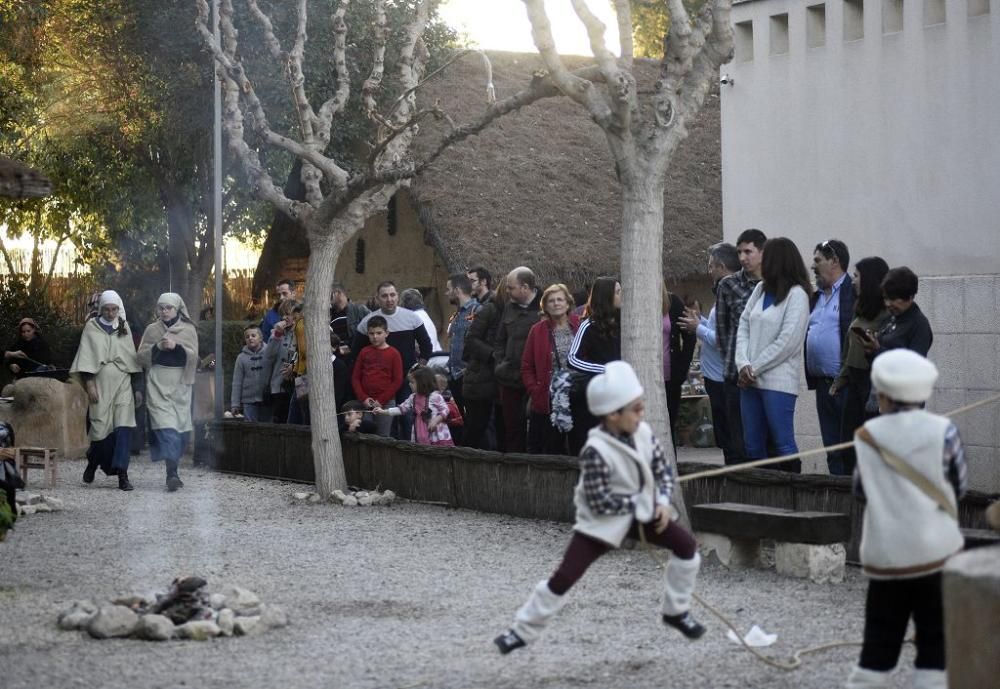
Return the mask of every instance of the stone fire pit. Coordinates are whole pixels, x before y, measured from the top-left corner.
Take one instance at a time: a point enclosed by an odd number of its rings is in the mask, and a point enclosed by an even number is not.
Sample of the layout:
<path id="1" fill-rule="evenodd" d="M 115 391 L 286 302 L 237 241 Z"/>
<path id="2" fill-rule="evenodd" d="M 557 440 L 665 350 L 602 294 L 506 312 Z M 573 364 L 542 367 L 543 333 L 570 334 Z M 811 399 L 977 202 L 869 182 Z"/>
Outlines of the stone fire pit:
<path id="1" fill-rule="evenodd" d="M 138 596 L 124 597 L 102 604 L 89 600 L 76 601 L 57 616 L 60 629 L 85 631 L 95 639 L 130 638 L 158 641 L 177 639 L 204 640 L 220 636 L 240 636 L 260 633 L 268 629 L 288 626 L 288 618 L 281 607 L 262 603 L 255 593 L 239 586 L 226 586 L 216 593 L 206 589 L 207 582 L 198 576 L 175 579 L 166 594 L 156 594 L 154 600 Z"/>

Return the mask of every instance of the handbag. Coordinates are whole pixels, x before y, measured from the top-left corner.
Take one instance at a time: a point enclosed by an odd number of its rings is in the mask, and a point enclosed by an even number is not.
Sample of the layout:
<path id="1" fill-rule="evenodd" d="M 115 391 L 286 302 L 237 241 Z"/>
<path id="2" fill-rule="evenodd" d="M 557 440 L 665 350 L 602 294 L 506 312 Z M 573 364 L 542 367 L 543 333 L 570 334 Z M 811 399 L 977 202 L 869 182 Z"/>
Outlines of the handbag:
<path id="1" fill-rule="evenodd" d="M 296 398 L 300 400 L 308 397 L 309 393 L 309 388 L 308 375 L 306 374 L 294 377 L 294 390 Z"/>
<path id="2" fill-rule="evenodd" d="M 566 433 L 572 430 L 573 424 L 571 409 L 571 398 L 581 387 L 585 389 L 586 385 L 592 376 L 588 373 L 568 368 L 560 359 L 551 330 L 550 339 L 557 369 L 551 375 L 549 386 L 550 421 L 555 428 L 561 432 Z"/>

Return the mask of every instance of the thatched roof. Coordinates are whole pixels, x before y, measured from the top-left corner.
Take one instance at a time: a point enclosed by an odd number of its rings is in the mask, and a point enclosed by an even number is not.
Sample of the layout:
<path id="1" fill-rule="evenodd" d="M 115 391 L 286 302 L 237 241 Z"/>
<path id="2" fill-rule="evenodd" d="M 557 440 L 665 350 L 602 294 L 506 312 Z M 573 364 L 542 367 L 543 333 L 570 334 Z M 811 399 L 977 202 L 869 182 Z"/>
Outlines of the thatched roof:
<path id="1" fill-rule="evenodd" d="M 480 263 L 498 272 L 523 264 L 533 268 L 543 280 L 563 280 L 579 286 L 600 275 L 619 273 L 621 194 L 604 134 L 581 107 L 564 96 L 543 100 L 508 116 L 472 139 L 451 148 L 414 182 L 412 192 L 426 229 L 452 269 Z M 708 247 L 722 236 L 720 122 L 718 94 L 713 91 L 695 122 L 688 123 L 689 136 L 676 152 L 669 172 L 665 201 L 665 274 L 672 280 L 704 274 Z M 436 100 L 457 124 L 469 121 L 485 109 L 483 69 L 478 57 L 470 55 L 427 84 L 420 96 L 425 104 Z M 523 87 L 542 65 L 538 55 L 490 52 L 498 101 Z M 652 61 L 637 61 L 636 72 L 640 90 L 651 88 L 658 66 Z M 420 151 L 441 134 L 444 125 L 425 125 L 416 146 Z"/>
<path id="2" fill-rule="evenodd" d="M 14 160 L 0 156 L 0 197 L 15 198 L 28 198 L 48 196 L 51 192 L 51 183 L 43 174 Z"/>

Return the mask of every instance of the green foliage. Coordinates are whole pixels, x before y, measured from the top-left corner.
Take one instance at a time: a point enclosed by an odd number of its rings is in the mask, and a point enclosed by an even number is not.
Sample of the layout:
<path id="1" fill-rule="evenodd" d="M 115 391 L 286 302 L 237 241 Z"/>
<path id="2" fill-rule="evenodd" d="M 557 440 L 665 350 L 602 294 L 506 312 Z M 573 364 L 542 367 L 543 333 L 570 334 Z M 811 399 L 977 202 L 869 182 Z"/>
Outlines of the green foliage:
<path id="1" fill-rule="evenodd" d="M 9 506 L 6 500 L 6 496 L 0 493 L 0 542 L 5 539 L 7 531 L 13 528 L 16 518 L 16 507 Z"/>
<path id="2" fill-rule="evenodd" d="M 630 0 L 633 25 L 633 33 L 634 53 L 636 57 L 662 58 L 664 53 L 664 39 L 670 25 L 670 18 L 666 3 L 661 0 Z M 684 0 L 684 5 L 690 16 L 694 16 L 704 4 L 705 0 Z"/>

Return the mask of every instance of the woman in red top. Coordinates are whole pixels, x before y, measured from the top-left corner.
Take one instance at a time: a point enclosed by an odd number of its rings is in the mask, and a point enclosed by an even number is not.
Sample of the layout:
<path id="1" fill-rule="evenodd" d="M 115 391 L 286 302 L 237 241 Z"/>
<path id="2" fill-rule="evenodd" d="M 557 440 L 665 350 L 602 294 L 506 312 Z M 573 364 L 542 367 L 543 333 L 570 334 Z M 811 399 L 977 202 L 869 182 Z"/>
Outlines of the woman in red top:
<path id="1" fill-rule="evenodd" d="M 544 291 L 541 299 L 542 319 L 531 328 L 526 341 L 521 368 L 522 379 L 530 398 L 530 410 L 527 449 L 528 453 L 567 455 L 568 451 L 566 434 L 559 431 L 553 426 L 549 417 L 550 411 L 549 387 L 553 371 L 566 367 L 569 350 L 579 326 L 579 317 L 572 313 L 574 301 L 567 287 L 563 284 L 553 284 Z"/>

